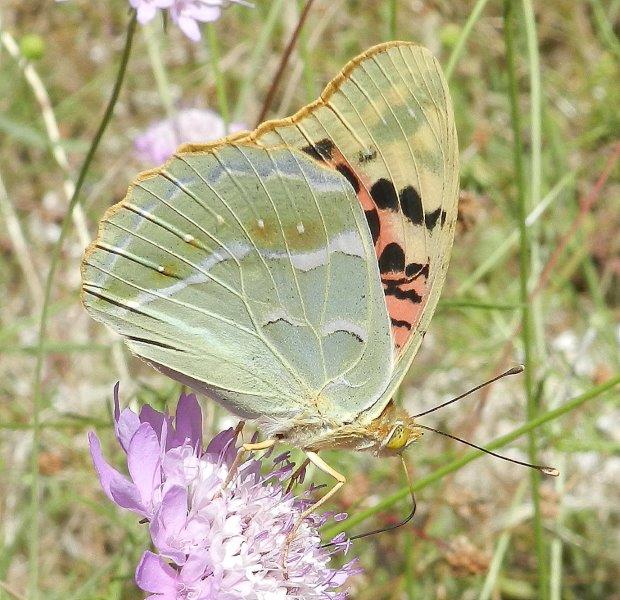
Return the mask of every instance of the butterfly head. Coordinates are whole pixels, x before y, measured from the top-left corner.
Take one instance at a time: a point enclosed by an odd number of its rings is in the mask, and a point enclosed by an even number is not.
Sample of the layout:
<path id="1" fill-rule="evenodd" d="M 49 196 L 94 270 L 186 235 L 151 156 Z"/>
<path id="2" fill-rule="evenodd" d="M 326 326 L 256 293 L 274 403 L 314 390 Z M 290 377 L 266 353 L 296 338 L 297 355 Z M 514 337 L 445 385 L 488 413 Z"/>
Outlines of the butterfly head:
<path id="1" fill-rule="evenodd" d="M 399 454 L 422 435 L 423 431 L 415 422 L 413 418 L 402 409 L 397 407 L 391 402 L 376 421 L 374 429 L 378 438 L 379 446 L 377 450 L 377 454 L 384 455 L 390 455 Z"/>

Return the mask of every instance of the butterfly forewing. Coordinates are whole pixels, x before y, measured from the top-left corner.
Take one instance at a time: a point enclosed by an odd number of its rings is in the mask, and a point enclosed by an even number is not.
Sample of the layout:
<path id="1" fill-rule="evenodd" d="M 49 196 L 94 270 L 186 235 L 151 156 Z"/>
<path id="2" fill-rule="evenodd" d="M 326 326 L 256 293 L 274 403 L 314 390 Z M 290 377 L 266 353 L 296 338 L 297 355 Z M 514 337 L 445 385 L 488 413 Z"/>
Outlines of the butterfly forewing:
<path id="1" fill-rule="evenodd" d="M 92 315 L 124 335 L 131 350 L 167 374 L 211 395 L 240 416 L 267 419 L 281 426 L 302 414 L 305 420 L 344 420 L 370 407 L 386 388 L 392 369 L 390 330 L 371 241 L 358 200 L 343 176 L 295 150 L 239 144 L 202 152 L 180 153 L 161 170 L 139 178 L 124 201 L 110 211 L 102 221 L 99 236 L 85 257 L 83 272 L 84 303 Z"/>
<path id="2" fill-rule="evenodd" d="M 398 361 L 406 371 L 434 310 L 444 278 L 452 240 L 456 209 L 458 177 L 458 151 L 453 115 L 446 84 L 436 61 L 428 51 L 418 46 L 399 42 L 378 46 L 355 59 L 329 84 L 319 100 L 288 119 L 266 123 L 248 137 L 261 144 L 277 146 L 283 144 L 298 148 L 342 173 L 354 189 L 363 208 L 373 240 L 392 329 L 394 345 Z"/>

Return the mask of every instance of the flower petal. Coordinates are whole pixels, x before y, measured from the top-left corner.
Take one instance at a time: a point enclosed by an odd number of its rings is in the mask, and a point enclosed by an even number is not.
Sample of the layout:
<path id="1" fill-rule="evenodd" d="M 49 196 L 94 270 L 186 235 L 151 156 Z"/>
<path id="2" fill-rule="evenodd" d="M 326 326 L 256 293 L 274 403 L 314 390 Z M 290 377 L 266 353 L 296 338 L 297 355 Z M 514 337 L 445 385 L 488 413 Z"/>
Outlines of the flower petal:
<path id="1" fill-rule="evenodd" d="M 113 501 L 115 501 L 111 491 L 111 483 L 116 480 L 123 481 L 130 484 L 122 474 L 108 464 L 104 458 L 101 449 L 100 441 L 94 432 L 89 432 L 88 435 L 90 452 L 94 467 L 97 473 L 101 485 L 106 495 Z"/>
<path id="2" fill-rule="evenodd" d="M 182 582 L 189 585 L 200 580 L 209 566 L 209 553 L 205 551 L 200 553 L 191 554 L 188 558 L 181 570 L 180 577 L 179 577 Z"/>
<path id="3" fill-rule="evenodd" d="M 125 453 L 128 451 L 129 443 L 139 426 L 140 422 L 138 415 L 128 408 L 120 411 L 119 392 L 119 382 L 117 382 L 114 388 L 114 420 L 115 434 Z"/>
<path id="4" fill-rule="evenodd" d="M 181 394 L 176 411 L 175 422 L 176 432 L 175 445 L 180 446 L 188 439 L 190 444 L 196 448 L 202 447 L 202 414 L 201 409 L 195 394 Z"/>
<path id="5" fill-rule="evenodd" d="M 148 22 L 154 18 L 158 9 L 153 5 L 147 2 L 141 2 L 137 8 L 137 19 L 140 24 L 144 24 Z"/>
<path id="6" fill-rule="evenodd" d="M 197 42 L 201 40 L 201 35 L 200 30 L 196 22 L 193 18 L 182 16 L 180 16 L 175 19 L 178 25 L 184 34 L 191 40 Z"/>
<path id="7" fill-rule="evenodd" d="M 144 505 L 149 506 L 152 502 L 153 492 L 161 483 L 161 450 L 158 438 L 150 423 L 146 422 L 141 424 L 131 440 L 128 451 L 128 469 L 132 479 L 139 491 Z"/>
<path id="8" fill-rule="evenodd" d="M 110 486 L 110 494 L 113 501 L 121 507 L 135 512 L 145 517 L 150 518 L 151 514 L 143 502 L 139 489 L 132 483 L 121 477 L 112 480 Z"/>
<path id="9" fill-rule="evenodd" d="M 188 516 L 188 493 L 187 488 L 179 486 L 173 486 L 165 493 L 158 511 L 150 526 L 151 537 L 155 546 L 161 554 L 172 560 L 178 565 L 183 565 L 186 561 L 186 553 L 178 549 L 180 544 L 174 544 L 174 540 L 179 540 L 180 535 L 186 524 Z"/>
<path id="10" fill-rule="evenodd" d="M 152 408 L 150 405 L 143 405 L 140 411 L 139 417 L 140 423 L 149 423 L 155 432 L 159 440 L 161 440 L 161 433 L 164 420 L 168 421 L 168 431 L 171 425 L 169 416 Z"/>
<path id="11" fill-rule="evenodd" d="M 145 551 L 136 569 L 135 576 L 136 584 L 143 590 L 150 593 L 155 593 L 160 595 L 161 600 L 177 600 L 176 588 L 177 572 L 160 557 L 149 551 Z"/>
<path id="12" fill-rule="evenodd" d="M 207 448 L 205 453 L 216 456 L 223 454 L 223 462 L 230 466 L 237 454 L 237 450 L 234 442 L 236 437 L 236 431 L 232 427 L 219 433 L 212 439 Z"/>

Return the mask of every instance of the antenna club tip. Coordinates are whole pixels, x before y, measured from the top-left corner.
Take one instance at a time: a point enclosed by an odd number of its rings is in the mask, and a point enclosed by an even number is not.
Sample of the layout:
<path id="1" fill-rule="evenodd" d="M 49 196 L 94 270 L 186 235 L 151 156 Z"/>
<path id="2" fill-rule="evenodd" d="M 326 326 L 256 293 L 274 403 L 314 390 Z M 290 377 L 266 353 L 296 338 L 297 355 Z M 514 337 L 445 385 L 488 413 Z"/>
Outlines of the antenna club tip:
<path id="1" fill-rule="evenodd" d="M 525 369 L 524 365 L 520 364 L 512 368 L 508 371 L 505 373 L 508 375 L 512 375 L 522 373 Z"/>
<path id="2" fill-rule="evenodd" d="M 560 475 L 560 471 L 556 468 L 550 467 L 545 466 L 540 468 L 540 471 L 546 475 L 556 477 Z"/>

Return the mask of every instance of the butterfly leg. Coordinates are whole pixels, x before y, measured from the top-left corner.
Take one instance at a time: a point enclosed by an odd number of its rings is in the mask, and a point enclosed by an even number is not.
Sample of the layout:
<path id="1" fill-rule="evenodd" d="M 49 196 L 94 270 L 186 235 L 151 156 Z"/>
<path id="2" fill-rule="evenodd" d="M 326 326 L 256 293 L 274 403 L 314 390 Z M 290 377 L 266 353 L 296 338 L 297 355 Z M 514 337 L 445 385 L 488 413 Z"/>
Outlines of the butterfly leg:
<path id="1" fill-rule="evenodd" d="M 276 439 L 269 439 L 254 443 L 244 443 L 240 448 L 230 468 L 227 476 L 222 487 L 226 487 L 235 476 L 239 466 L 246 458 L 248 453 L 268 449 L 274 446 L 279 441 Z"/>
<path id="2" fill-rule="evenodd" d="M 282 564 L 285 569 L 288 556 L 289 547 L 297 531 L 303 522 L 305 518 L 315 511 L 337 493 L 340 488 L 346 483 L 346 478 L 327 463 L 316 453 L 311 451 L 306 451 L 307 460 L 312 463 L 322 471 L 330 475 L 336 479 L 336 483 L 331 489 L 312 505 L 301 513 L 291 531 L 287 536 L 284 547 Z"/>

